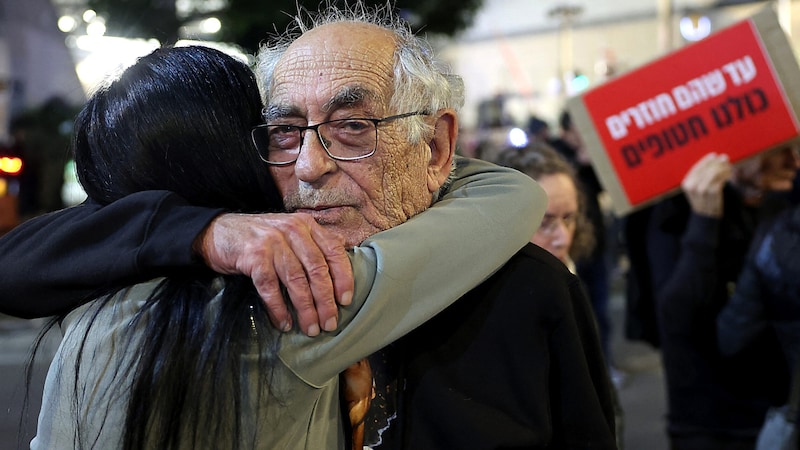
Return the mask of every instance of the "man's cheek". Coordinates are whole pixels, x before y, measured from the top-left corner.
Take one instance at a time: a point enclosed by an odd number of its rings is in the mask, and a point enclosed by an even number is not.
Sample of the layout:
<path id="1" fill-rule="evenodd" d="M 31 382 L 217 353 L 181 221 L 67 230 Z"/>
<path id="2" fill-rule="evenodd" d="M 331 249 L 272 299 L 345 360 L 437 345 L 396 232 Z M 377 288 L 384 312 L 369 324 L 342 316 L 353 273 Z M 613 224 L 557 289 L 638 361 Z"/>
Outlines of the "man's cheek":
<path id="1" fill-rule="evenodd" d="M 295 180 L 291 177 L 286 175 L 282 176 L 274 170 L 271 170 L 272 175 L 276 186 L 280 194 L 284 200 L 288 197 L 287 196 L 296 190 L 296 184 Z"/>

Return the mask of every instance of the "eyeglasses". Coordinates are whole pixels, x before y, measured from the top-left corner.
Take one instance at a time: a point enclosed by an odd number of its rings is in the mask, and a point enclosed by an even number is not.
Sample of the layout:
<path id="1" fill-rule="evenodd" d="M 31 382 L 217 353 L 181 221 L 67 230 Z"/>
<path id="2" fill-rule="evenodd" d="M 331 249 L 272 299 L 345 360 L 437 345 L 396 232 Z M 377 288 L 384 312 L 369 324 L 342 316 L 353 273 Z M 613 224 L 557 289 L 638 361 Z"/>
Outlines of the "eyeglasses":
<path id="1" fill-rule="evenodd" d="M 354 161 L 372 156 L 377 149 L 378 135 L 378 124 L 408 117 L 428 114 L 425 112 L 419 111 L 390 116 L 381 119 L 371 118 L 352 118 L 332 120 L 313 125 L 305 126 L 286 124 L 262 124 L 254 127 L 251 131 L 251 137 L 261 159 L 268 164 L 281 166 L 292 164 L 298 159 L 303 140 L 303 133 L 308 130 L 314 130 L 326 152 L 332 159 L 340 161 Z"/>
<path id="2" fill-rule="evenodd" d="M 549 214 L 545 214 L 538 230 L 538 232 L 548 235 L 554 234 L 562 223 L 569 231 L 575 228 L 577 221 L 577 213 L 568 213 L 561 217 Z"/>

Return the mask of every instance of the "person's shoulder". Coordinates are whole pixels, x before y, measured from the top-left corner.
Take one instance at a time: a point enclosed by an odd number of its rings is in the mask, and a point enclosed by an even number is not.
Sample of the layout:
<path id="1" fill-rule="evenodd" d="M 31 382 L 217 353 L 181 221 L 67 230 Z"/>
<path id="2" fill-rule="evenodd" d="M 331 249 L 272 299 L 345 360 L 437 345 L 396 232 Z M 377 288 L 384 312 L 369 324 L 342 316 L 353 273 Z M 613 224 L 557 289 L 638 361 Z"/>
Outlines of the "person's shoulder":
<path id="1" fill-rule="evenodd" d="M 581 298 L 583 291 L 579 278 L 574 274 L 559 260 L 547 251 L 536 245 L 529 243 L 521 249 L 502 267 L 473 294 L 486 295 L 492 298 L 503 308 L 510 308 L 518 313 L 520 317 L 535 318 L 538 323 L 556 324 L 572 313 L 576 301 Z"/>
<path id="2" fill-rule="evenodd" d="M 579 287 L 580 282 L 577 276 L 568 270 L 565 264 L 546 250 L 532 243 L 528 243 L 514 255 L 509 260 L 499 271 L 499 273 L 521 285 L 534 286 L 539 293 L 547 291 L 553 294 L 560 292 L 566 293 L 571 289 Z"/>
<path id="3" fill-rule="evenodd" d="M 533 265 L 538 267 L 542 270 L 568 277 L 572 275 L 564 263 L 554 256 L 549 252 L 541 247 L 532 243 L 528 243 L 509 260 L 509 264 Z"/>

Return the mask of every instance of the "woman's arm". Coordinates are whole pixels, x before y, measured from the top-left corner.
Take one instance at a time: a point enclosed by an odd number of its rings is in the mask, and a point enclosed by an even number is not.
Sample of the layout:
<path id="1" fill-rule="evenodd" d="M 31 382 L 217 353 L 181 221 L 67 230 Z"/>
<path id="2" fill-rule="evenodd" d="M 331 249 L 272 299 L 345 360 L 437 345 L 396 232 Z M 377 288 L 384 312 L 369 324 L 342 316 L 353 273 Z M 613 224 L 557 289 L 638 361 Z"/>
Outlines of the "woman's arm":
<path id="1" fill-rule="evenodd" d="M 287 365 L 309 384 L 320 385 L 354 362 L 389 344 L 429 319 L 485 280 L 528 242 L 538 226 L 546 208 L 546 197 L 543 190 L 529 177 L 516 171 L 478 160 L 458 158 L 456 172 L 457 177 L 443 197 L 432 207 L 401 225 L 374 235 L 354 249 L 353 266 L 357 284 L 353 305 L 342 308 L 339 331 L 311 338 L 296 334 L 285 335 L 282 341 L 280 356 Z"/>
<path id="2" fill-rule="evenodd" d="M 276 327 L 286 323 L 289 313 L 280 290 L 281 283 L 286 285 L 296 308 L 305 312 L 298 320 L 305 331 L 315 322 L 321 327 L 337 312 L 333 297 L 341 301 L 347 292 L 352 292 L 352 273 L 343 244 L 326 237 L 325 230 L 310 218 L 287 214 L 222 214 L 224 210 L 193 206 L 175 194 L 164 191 L 145 191 L 131 195 L 105 206 L 90 202 L 33 219 L 19 226 L 0 240 L 0 282 L 4 288 L 0 292 L 0 312 L 25 318 L 40 317 L 65 313 L 105 290 L 187 270 L 205 270 L 204 260 L 213 269 L 223 273 L 241 273 L 251 277 L 270 311 Z"/>
<path id="3" fill-rule="evenodd" d="M 178 268 L 203 267 L 202 263 L 192 258 L 192 241 L 221 210 L 191 206 L 178 196 L 167 191 L 148 191 L 134 194 L 104 207 L 90 201 L 78 206 L 34 218 L 18 226 L 0 240 L 0 312 L 25 318 L 42 317 L 64 313 L 92 298 L 98 289 L 146 280 L 158 275 L 166 275 Z"/>

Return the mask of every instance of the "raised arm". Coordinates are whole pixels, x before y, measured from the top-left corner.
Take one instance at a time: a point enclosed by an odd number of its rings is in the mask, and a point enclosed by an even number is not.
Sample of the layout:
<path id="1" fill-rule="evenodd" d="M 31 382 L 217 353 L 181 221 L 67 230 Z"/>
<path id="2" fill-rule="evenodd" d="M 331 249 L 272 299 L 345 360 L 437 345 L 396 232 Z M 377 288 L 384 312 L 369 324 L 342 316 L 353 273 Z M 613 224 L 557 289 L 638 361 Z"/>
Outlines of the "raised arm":
<path id="1" fill-rule="evenodd" d="M 320 385 L 356 361 L 387 345 L 429 319 L 485 280 L 528 242 L 539 224 L 546 208 L 546 197 L 543 190 L 530 178 L 516 171 L 477 160 L 457 158 L 457 178 L 438 203 L 407 222 L 391 229 L 375 234 L 354 250 L 353 267 L 356 278 L 356 288 L 353 305 L 341 308 L 341 324 L 337 333 L 327 333 L 313 339 L 297 334 L 286 335 L 282 341 L 281 359 L 300 377 L 311 385 Z M 325 354 L 324 362 L 313 356 Z"/>
<path id="2" fill-rule="evenodd" d="M 689 206 L 688 217 L 685 230 L 677 230 L 673 222 L 685 214 L 678 199 L 669 199 L 656 206 L 651 218 L 653 223 L 648 233 L 648 250 L 650 257 L 650 266 L 656 300 L 663 313 L 671 317 L 690 317 L 708 307 L 709 302 L 716 298 L 713 291 L 723 273 L 716 256 L 722 243 L 720 235 L 720 228 L 725 207 L 734 209 L 734 205 L 725 205 L 725 187 L 732 174 L 732 167 L 726 154 L 709 153 L 694 164 L 682 181 L 682 189 Z M 673 321 L 669 327 L 692 327 L 696 322 L 689 320 Z"/>

